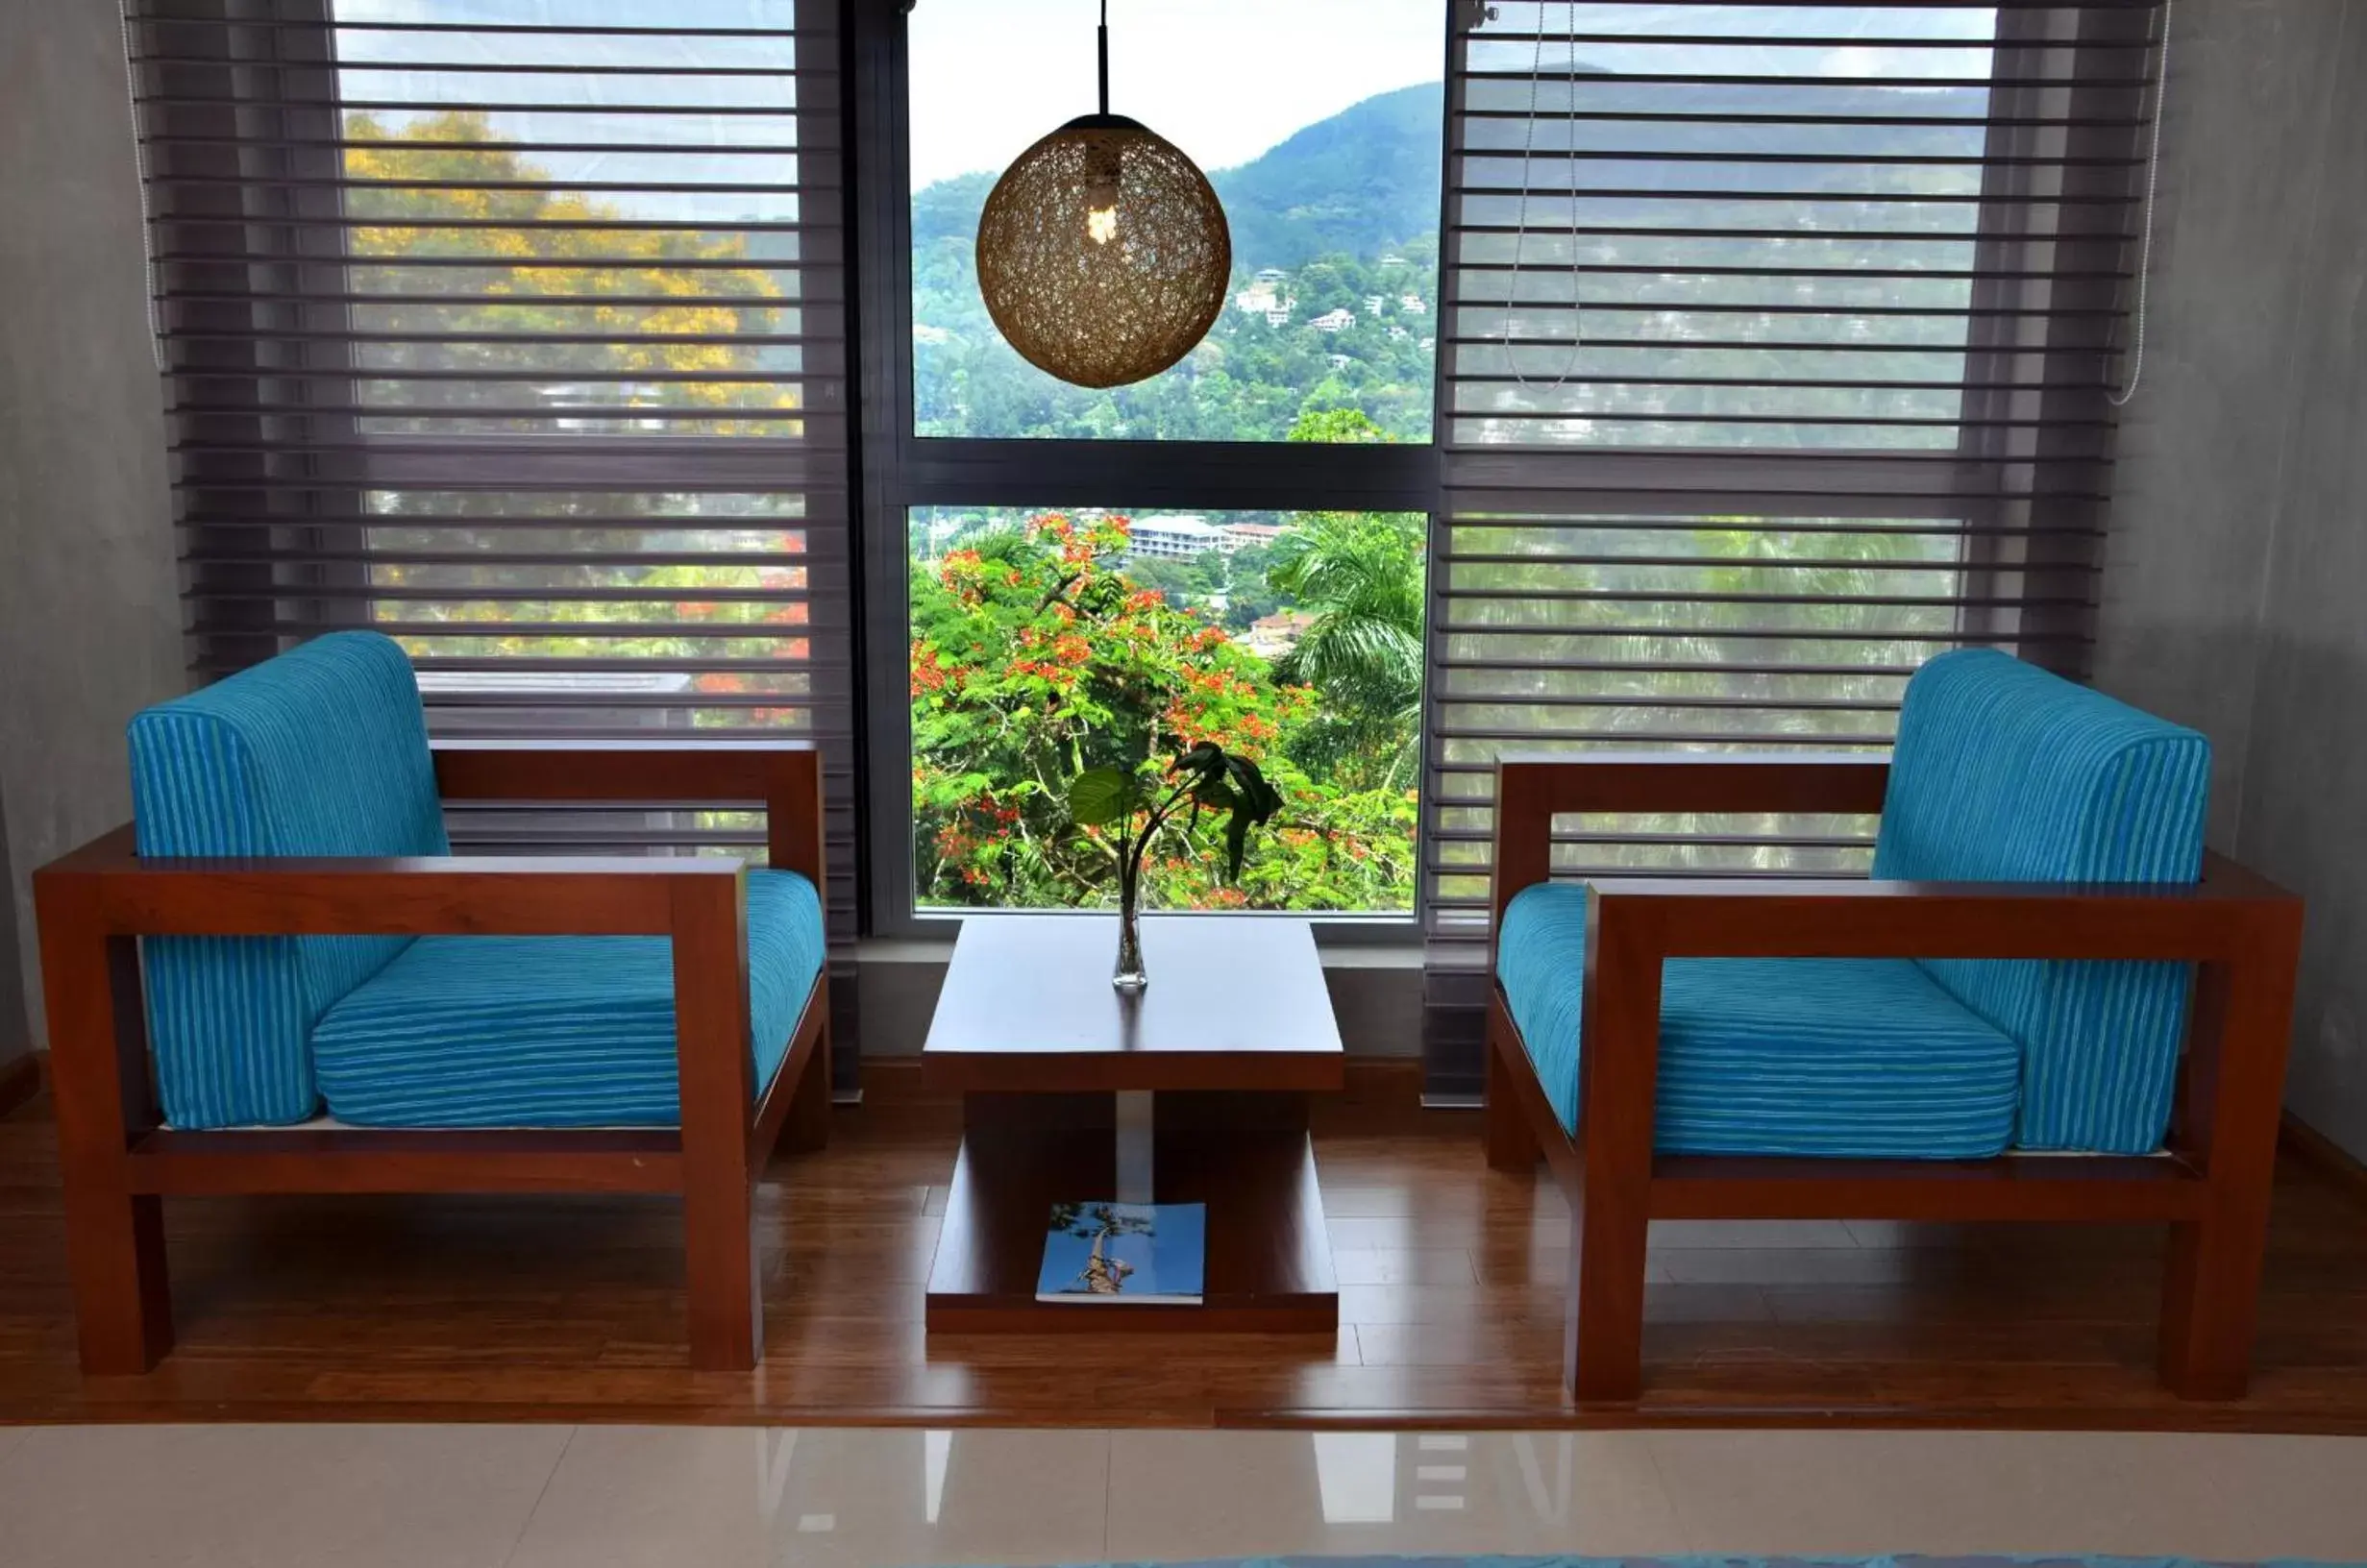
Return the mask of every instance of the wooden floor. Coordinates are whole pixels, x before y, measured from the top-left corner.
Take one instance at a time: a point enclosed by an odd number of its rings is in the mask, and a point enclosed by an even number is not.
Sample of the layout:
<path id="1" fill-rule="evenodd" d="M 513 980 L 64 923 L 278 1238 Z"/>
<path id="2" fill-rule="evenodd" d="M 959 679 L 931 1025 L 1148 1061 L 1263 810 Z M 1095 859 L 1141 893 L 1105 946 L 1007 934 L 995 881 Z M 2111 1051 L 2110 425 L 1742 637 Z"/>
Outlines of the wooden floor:
<path id="1" fill-rule="evenodd" d="M 2367 1214 L 2351 1194 L 2296 1164 L 2281 1186 L 2255 1395 L 2239 1406 L 2182 1406 L 2151 1375 L 2159 1237 L 2143 1230 L 1811 1224 L 1656 1226 L 1643 1405 L 1632 1413 L 1572 1409 L 1559 1386 L 1567 1214 L 1550 1184 L 1488 1171 L 1473 1116 L 1418 1113 L 1404 1075 L 1377 1072 L 1319 1114 L 1317 1146 L 1343 1298 L 1337 1337 L 1109 1335 L 925 1337 L 922 1295 L 957 1142 L 957 1108 L 915 1099 L 884 1077 L 865 1109 L 839 1112 L 827 1152 L 782 1163 L 766 1189 L 768 1355 L 753 1376 L 693 1374 L 683 1364 L 678 1211 L 662 1200 L 392 1198 L 191 1201 L 168 1209 L 180 1349 L 155 1375 L 86 1382 L 75 1371 L 51 1128 L 38 1101 L 0 1122 L 0 1420 L 417 1419 L 973 1425 L 1222 1425 L 1921 1424 L 2367 1432 Z"/>

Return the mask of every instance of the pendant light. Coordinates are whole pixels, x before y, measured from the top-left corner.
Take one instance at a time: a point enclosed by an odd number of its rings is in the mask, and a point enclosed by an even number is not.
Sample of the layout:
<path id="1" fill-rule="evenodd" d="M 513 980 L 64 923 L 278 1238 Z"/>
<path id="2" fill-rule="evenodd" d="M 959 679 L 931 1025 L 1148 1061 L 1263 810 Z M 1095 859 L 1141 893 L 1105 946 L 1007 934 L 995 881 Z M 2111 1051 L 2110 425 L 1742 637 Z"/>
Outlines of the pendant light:
<path id="1" fill-rule="evenodd" d="M 1099 35 L 1100 112 L 1073 119 L 1031 146 L 1001 176 L 984 205 L 976 245 L 977 277 L 989 314 L 1007 341 L 1027 360 L 1073 385 L 1106 387 L 1137 382 L 1171 367 L 1202 339 L 1221 311 L 1232 267 L 1229 231 L 1221 207 L 1204 175 L 1180 150 L 1138 122 L 1109 111 L 1107 0 L 1103 0 Z"/>

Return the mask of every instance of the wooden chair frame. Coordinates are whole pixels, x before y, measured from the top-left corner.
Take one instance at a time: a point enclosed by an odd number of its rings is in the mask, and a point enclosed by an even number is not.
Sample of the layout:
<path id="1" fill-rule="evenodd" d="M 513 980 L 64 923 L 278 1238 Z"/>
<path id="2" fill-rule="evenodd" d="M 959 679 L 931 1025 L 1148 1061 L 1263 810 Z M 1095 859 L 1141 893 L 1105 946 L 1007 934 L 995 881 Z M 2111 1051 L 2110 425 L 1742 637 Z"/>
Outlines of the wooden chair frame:
<path id="1" fill-rule="evenodd" d="M 2171 1226 L 2158 1362 L 2165 1383 L 2182 1398 L 2235 1399 L 2246 1389 L 2269 1212 L 2303 914 L 2299 898 L 2215 854 L 2192 887 L 1757 879 L 1593 879 L 1585 951 L 1579 1129 L 1566 1135 L 1548 1102 L 1498 984 L 1491 984 L 1486 1144 L 1492 1165 L 1526 1171 L 1542 1153 L 1570 1198 L 1572 1230 L 1565 1377 L 1580 1401 L 1628 1403 L 1640 1397 L 1647 1226 L 1653 1218 L 1853 1218 L 1931 1221 L 2163 1222 Z M 1940 1162 L 1658 1156 L 1653 1146 L 1662 968 L 1666 958 L 1714 956 L 2180 960 L 2199 967 L 2167 1156 L 2071 1158 L 2009 1155 L 1986 1161 Z M 1590 759 L 1510 757 L 1497 764 L 1492 901 L 1497 932 L 1513 895 L 1548 878 L 1552 818 L 1570 813 L 1881 813 L 1888 762 L 1847 755 L 1806 758 L 1623 754 Z"/>
<path id="2" fill-rule="evenodd" d="M 527 1192 L 680 1193 L 684 1202 L 691 1364 L 701 1369 L 750 1370 L 761 1353 L 762 1325 L 753 1232 L 753 1188 L 785 1125 L 801 1147 L 826 1139 L 829 1111 L 827 971 L 816 978 L 782 1061 L 759 1098 L 752 1078 L 746 949 L 745 867 L 719 857 L 628 858 L 170 859 L 138 857 L 128 824 L 42 869 L 34 876 L 73 1291 L 83 1369 L 93 1374 L 144 1373 L 171 1349 L 173 1333 L 160 1208 L 163 1196 L 276 1193 Z M 316 1128 L 182 1132 L 162 1127 L 151 1075 L 137 947 L 139 937 L 333 934 L 641 935 L 672 939 L 681 1113 L 679 1130 L 397 1130 Z M 820 754 L 804 742 L 720 745 L 443 742 L 434 748 L 435 780 L 445 801 L 656 801 L 703 806 L 760 803 L 767 814 L 767 863 L 826 885 Z"/>

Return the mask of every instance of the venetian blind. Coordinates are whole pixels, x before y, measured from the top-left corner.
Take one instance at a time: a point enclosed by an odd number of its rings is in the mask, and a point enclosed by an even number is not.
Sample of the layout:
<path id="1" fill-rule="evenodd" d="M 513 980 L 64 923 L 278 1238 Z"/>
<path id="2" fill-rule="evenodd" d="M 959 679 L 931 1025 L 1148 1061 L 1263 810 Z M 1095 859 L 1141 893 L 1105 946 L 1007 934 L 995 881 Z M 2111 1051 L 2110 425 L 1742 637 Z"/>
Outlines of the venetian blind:
<path id="1" fill-rule="evenodd" d="M 1956 646 L 1992 645 L 2075 676 L 2084 672 L 2117 378 L 2125 361 L 2157 18 L 2151 0 L 2084 4 L 1730 4 L 1498 0 L 1459 7 L 1451 40 L 1441 428 L 1444 501 L 1436 537 L 1424 888 L 1433 1090 L 1478 1087 L 1494 757 L 1512 751 L 1884 748 L 1906 679 L 1925 657 Z M 1570 818 L 1556 825 L 1558 872 L 1862 875 L 1874 824 L 1862 819 Z"/>
<path id="2" fill-rule="evenodd" d="M 227 674 L 324 629 L 371 625 L 402 640 L 417 663 L 433 730 L 497 737 L 723 740 L 752 735 L 812 736 L 826 748 L 834 939 L 853 936 L 852 697 L 838 3 L 827 0 L 133 0 L 132 35 L 192 637 L 201 674 Z M 645 801 L 629 810 L 456 812 L 456 843 L 504 851 L 760 845 L 752 817 Z"/>

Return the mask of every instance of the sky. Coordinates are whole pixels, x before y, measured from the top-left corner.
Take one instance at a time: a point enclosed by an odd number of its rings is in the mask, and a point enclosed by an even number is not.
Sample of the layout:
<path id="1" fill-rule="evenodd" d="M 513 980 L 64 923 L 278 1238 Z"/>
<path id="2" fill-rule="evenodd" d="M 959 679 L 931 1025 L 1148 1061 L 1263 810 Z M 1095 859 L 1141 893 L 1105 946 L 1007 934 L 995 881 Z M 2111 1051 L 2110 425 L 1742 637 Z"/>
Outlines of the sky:
<path id="1" fill-rule="evenodd" d="M 1443 77 L 1443 0 L 1110 0 L 1114 110 L 1141 120 L 1211 170 L 1246 162 L 1299 130 L 1377 93 Z M 1096 0 L 916 0 L 910 20 L 912 180 L 916 189 L 954 174 L 1001 168 L 1039 136 L 1094 107 Z M 1541 8 L 1548 31 L 1985 38 L 1994 15 L 1983 8 L 1567 5 L 1549 0 Z M 1612 69 L 1739 71 L 1809 68 L 1829 76 L 1979 75 L 1987 69 L 1986 50 L 1768 49 L 1753 46 L 1678 50 L 1589 43 L 1578 51 L 1588 61 Z M 1537 45 L 1507 43 L 1487 48 L 1486 67 L 1524 70 L 1536 62 Z M 1541 7 L 1502 0 L 1496 29 L 1532 29 Z M 1549 75 L 1569 54 L 1547 44 L 1544 69 Z"/>
<path id="2" fill-rule="evenodd" d="M 1442 0 L 1110 0 L 1114 111 L 1139 119 L 1212 170 L 1245 163 L 1294 133 L 1381 91 L 1442 78 L 1444 38 Z M 916 188 L 965 171 L 999 170 L 1035 139 L 1096 105 L 1095 30 L 1099 0 L 917 0 L 910 18 L 912 180 Z"/>

